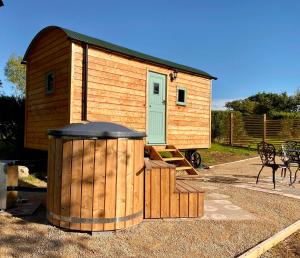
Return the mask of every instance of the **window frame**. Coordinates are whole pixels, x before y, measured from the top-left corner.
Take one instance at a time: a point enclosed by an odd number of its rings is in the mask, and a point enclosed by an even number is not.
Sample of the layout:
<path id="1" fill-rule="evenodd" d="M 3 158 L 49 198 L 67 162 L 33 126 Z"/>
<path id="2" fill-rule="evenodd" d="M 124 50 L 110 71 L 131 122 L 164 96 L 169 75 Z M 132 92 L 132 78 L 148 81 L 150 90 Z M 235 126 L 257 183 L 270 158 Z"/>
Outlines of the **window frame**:
<path id="1" fill-rule="evenodd" d="M 184 87 L 178 86 L 176 92 L 177 93 L 176 96 L 176 104 L 182 106 L 186 106 L 187 104 L 187 91 L 186 87 Z M 179 90 L 183 90 L 184 92 L 184 102 L 180 101 L 179 101 L 178 97 L 179 99 Z"/>
<path id="2" fill-rule="evenodd" d="M 45 94 L 48 95 L 54 93 L 55 89 L 55 73 L 54 71 L 50 71 L 46 73 L 45 76 Z M 49 75 L 51 75 L 52 73 L 53 79 L 53 86 L 51 90 L 48 89 L 48 79 Z"/>

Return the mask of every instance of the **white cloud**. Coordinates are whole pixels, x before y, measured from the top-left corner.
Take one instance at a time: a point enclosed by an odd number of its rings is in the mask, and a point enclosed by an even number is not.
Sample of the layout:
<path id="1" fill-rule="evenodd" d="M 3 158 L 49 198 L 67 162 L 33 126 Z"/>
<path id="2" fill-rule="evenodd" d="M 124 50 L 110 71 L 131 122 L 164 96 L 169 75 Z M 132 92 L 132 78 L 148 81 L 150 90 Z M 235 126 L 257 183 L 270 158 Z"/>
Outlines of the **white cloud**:
<path id="1" fill-rule="evenodd" d="M 235 99 L 213 99 L 212 104 L 212 110 L 226 110 L 225 105 L 225 103 L 231 101 Z"/>

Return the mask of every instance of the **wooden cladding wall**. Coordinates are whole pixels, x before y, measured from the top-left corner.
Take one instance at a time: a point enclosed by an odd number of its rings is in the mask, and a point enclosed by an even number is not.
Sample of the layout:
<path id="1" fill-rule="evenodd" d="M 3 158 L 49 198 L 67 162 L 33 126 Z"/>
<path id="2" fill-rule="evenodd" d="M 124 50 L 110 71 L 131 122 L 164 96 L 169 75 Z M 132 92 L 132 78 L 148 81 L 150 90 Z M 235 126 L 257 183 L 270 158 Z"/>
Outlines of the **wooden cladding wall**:
<path id="1" fill-rule="evenodd" d="M 167 79 L 167 143 L 175 145 L 179 148 L 206 148 L 210 146 L 210 132 L 211 80 L 179 72 L 176 81 L 170 82 L 169 75 L 173 70 L 151 65 L 114 54 L 105 52 L 90 46 L 88 58 L 88 94 L 87 119 L 91 121 L 107 121 L 119 123 L 139 131 L 147 131 L 147 75 L 148 71 L 158 72 L 166 75 Z M 72 43 L 72 80 L 71 103 L 71 122 L 77 122 L 81 121 L 82 81 L 82 66 L 83 50 L 81 45 Z M 176 103 L 176 89 L 178 85 L 187 89 L 187 106 L 178 106 Z"/>
<path id="2" fill-rule="evenodd" d="M 140 223 L 143 219 L 143 199 L 144 147 L 143 140 L 116 139 L 102 140 L 66 140 L 51 138 L 49 144 L 48 167 L 48 185 L 47 202 L 48 220 L 54 225 L 73 230 L 88 231 L 101 231 L 114 230 L 128 227 Z"/>
<path id="3" fill-rule="evenodd" d="M 176 182 L 175 167 L 162 161 L 150 160 L 146 162 L 145 175 L 145 189 L 144 218 L 183 218 L 202 217 L 204 210 L 204 192 L 180 181 Z"/>
<path id="4" fill-rule="evenodd" d="M 66 35 L 60 29 L 54 29 L 42 35 L 37 39 L 29 54 L 26 67 L 27 71 L 26 82 L 26 96 L 25 147 L 37 149 L 47 150 L 48 146 L 48 142 L 47 129 L 64 126 L 70 122 L 69 116 L 70 78 L 71 56 L 71 43 L 67 39 Z M 45 75 L 50 71 L 54 73 L 55 77 L 55 88 L 54 92 L 50 94 L 46 94 L 45 89 Z"/>

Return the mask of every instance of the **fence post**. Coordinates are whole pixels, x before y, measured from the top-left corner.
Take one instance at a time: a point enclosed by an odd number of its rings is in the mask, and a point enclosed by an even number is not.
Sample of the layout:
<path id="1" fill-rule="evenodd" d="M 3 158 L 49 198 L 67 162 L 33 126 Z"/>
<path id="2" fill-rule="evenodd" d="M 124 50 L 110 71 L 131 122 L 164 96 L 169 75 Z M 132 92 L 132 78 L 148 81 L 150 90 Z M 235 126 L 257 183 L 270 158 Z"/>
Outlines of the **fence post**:
<path id="1" fill-rule="evenodd" d="M 232 111 L 230 114 L 230 133 L 229 142 L 232 147 L 233 145 L 233 132 L 234 126 L 233 117 L 234 115 Z"/>
<path id="2" fill-rule="evenodd" d="M 266 118 L 266 114 L 263 114 L 263 141 L 266 142 L 267 141 L 266 137 L 267 135 L 267 131 L 266 133 L 267 129 L 266 126 L 267 128 Z"/>

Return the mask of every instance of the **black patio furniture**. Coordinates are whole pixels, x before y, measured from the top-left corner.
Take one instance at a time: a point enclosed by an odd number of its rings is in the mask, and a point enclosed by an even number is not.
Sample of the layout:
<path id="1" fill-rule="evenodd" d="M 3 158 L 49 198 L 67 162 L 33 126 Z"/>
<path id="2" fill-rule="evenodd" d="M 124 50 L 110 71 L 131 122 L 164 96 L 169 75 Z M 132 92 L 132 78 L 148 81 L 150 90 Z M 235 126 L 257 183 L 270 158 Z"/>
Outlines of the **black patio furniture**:
<path id="1" fill-rule="evenodd" d="M 289 149 L 295 149 L 298 143 L 295 141 L 288 140 L 290 141 L 286 141 L 281 145 L 281 149 L 278 153 L 283 163 L 287 166 L 293 162 L 290 161 L 292 161 Z M 284 179 L 286 175 L 286 168 L 282 168 L 281 173 L 281 175 Z"/>
<path id="2" fill-rule="evenodd" d="M 281 168 L 286 170 L 287 168 L 290 172 L 290 183 L 291 181 L 292 173 L 289 167 L 286 163 L 281 164 L 277 164 L 275 160 L 276 156 L 276 150 L 274 145 L 264 142 L 260 142 L 258 145 L 258 152 L 261 159 L 262 165 L 262 166 L 257 176 L 256 183 L 257 184 L 261 173 L 265 166 L 266 167 L 270 167 L 272 170 L 272 179 L 275 190 L 276 185 L 275 174 L 278 169 Z"/>
<path id="3" fill-rule="evenodd" d="M 297 174 L 300 169 L 300 143 L 295 141 L 286 141 L 282 146 L 282 150 L 283 156 L 282 154 L 282 159 L 284 162 L 289 168 L 293 165 L 297 167 L 297 169 L 296 169 L 293 181 L 291 179 L 291 185 L 295 183 L 297 178 Z"/>

